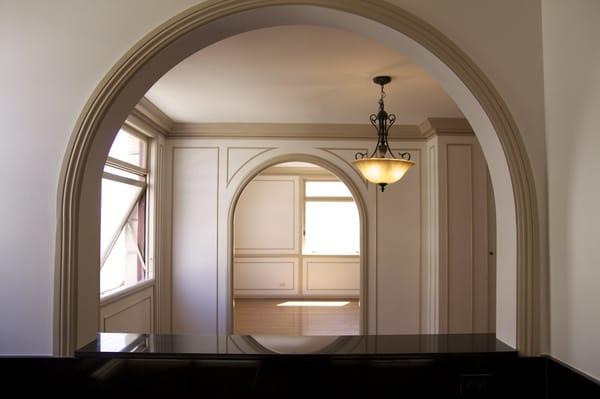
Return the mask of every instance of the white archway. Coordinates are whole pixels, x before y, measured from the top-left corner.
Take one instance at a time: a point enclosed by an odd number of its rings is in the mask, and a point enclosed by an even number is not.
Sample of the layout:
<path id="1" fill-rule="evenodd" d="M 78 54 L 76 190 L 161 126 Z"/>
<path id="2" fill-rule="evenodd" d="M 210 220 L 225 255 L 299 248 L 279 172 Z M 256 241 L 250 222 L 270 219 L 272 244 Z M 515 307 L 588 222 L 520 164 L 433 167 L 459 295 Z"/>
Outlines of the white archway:
<path id="1" fill-rule="evenodd" d="M 496 196 L 498 228 L 498 281 L 497 334 L 499 338 L 527 353 L 535 353 L 543 330 L 540 326 L 538 292 L 538 223 L 535 190 L 530 165 L 516 125 L 506 106 L 491 84 L 466 55 L 434 28 L 405 11 L 382 1 L 338 0 L 306 0 L 302 6 L 291 0 L 227 0 L 217 3 L 201 4 L 175 17 L 148 35 L 120 60 L 95 90 L 77 122 L 63 165 L 59 190 L 59 206 L 55 303 L 55 353 L 68 354 L 95 335 L 98 320 L 99 186 L 102 165 L 115 134 L 132 108 L 154 82 L 174 65 L 205 46 L 232 35 L 254 29 L 291 24 L 319 25 L 350 30 L 377 40 L 409 56 L 441 84 L 458 105 L 475 130 L 487 159 Z"/>
<path id="2" fill-rule="evenodd" d="M 226 310 L 228 325 L 227 331 L 232 331 L 232 310 L 231 306 L 232 300 L 233 284 L 231 280 L 233 275 L 233 248 L 234 214 L 239 199 L 246 186 L 259 174 L 267 168 L 282 162 L 297 161 L 312 163 L 321 167 L 332 173 L 348 187 L 358 208 L 360 223 L 360 293 L 359 297 L 360 307 L 360 319 L 359 324 L 361 334 L 367 334 L 369 330 L 368 326 L 369 314 L 376 311 L 372 301 L 368 300 L 368 284 L 369 277 L 368 256 L 368 215 L 365 197 L 367 193 L 363 182 L 357 174 L 348 169 L 348 165 L 340 159 L 327 152 L 307 147 L 303 153 L 283 148 L 267 152 L 253 159 L 242 167 L 236 174 L 237 178 L 230 183 L 231 189 L 225 201 L 229 210 L 228 214 L 227 265 L 228 285 L 227 300 L 228 308 Z"/>

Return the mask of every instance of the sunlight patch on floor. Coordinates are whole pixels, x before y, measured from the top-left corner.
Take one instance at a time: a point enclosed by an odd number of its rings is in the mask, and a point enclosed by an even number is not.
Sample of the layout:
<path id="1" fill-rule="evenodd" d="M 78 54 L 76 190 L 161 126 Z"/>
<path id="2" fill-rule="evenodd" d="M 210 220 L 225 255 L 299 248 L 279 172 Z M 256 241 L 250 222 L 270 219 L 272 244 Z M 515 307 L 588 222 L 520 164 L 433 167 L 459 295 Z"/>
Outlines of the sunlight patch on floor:
<path id="1" fill-rule="evenodd" d="M 341 307 L 349 304 L 349 301 L 288 301 L 277 304 L 278 307 L 293 307 L 297 306 L 304 307 Z"/>

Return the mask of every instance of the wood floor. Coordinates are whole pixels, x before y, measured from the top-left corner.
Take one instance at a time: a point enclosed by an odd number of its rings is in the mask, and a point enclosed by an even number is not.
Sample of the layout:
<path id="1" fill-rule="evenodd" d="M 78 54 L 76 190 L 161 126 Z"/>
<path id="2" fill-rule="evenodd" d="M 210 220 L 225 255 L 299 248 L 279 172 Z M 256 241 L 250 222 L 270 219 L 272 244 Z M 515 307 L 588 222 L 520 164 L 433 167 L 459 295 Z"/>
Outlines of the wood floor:
<path id="1" fill-rule="evenodd" d="M 278 307 L 277 305 L 287 300 L 284 299 L 235 299 L 234 304 L 234 334 L 243 335 L 293 335 L 306 336 L 329 335 L 359 335 L 359 305 L 357 299 L 347 299 L 348 304 L 341 307 Z"/>

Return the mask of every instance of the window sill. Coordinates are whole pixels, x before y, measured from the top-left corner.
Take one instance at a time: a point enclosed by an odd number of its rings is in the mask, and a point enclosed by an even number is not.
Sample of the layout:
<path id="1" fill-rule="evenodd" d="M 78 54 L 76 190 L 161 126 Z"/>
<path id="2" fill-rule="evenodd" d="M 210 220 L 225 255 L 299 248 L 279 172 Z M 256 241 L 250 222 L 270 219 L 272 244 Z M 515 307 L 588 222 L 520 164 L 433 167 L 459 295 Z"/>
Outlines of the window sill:
<path id="1" fill-rule="evenodd" d="M 100 306 L 104 306 L 117 301 L 125 297 L 132 295 L 149 287 L 154 286 L 155 282 L 154 277 L 140 282 L 136 284 L 126 287 L 114 292 L 100 298 Z"/>

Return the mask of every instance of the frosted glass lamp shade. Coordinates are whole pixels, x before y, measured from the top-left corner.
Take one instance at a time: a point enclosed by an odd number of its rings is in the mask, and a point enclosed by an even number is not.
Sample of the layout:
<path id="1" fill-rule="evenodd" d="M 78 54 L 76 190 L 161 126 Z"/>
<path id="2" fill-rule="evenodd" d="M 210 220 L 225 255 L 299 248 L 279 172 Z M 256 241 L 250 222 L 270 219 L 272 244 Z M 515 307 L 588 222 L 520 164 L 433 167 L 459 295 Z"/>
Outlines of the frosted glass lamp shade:
<path id="1" fill-rule="evenodd" d="M 411 166 L 412 167 L 416 163 L 412 161 L 403 159 L 383 158 L 366 158 L 353 161 L 353 163 L 368 181 L 379 185 L 383 188 L 385 185 L 393 183 L 401 179 Z"/>

